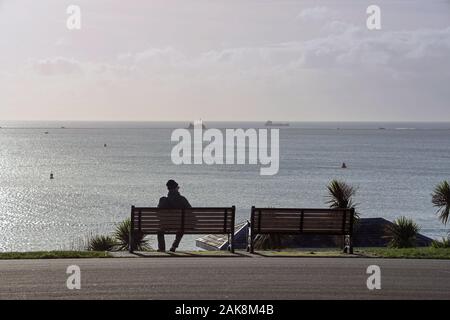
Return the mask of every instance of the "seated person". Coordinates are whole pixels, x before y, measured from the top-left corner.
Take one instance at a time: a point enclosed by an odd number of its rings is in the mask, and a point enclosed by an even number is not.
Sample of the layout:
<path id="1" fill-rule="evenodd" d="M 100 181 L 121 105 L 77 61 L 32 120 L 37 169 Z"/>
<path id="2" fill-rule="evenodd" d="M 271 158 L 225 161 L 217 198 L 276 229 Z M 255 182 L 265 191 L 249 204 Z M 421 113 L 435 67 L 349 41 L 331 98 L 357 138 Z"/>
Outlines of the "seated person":
<path id="1" fill-rule="evenodd" d="M 167 197 L 161 197 L 159 201 L 158 208 L 171 209 L 182 209 L 191 208 L 191 206 L 187 199 L 179 193 L 179 187 L 178 183 L 173 180 L 169 180 L 166 184 L 168 189 L 168 193 Z M 164 232 L 162 231 L 157 234 L 158 240 L 158 252 L 165 252 L 165 243 Z M 178 232 L 170 250 L 171 252 L 175 252 L 183 236 L 183 232 Z"/>

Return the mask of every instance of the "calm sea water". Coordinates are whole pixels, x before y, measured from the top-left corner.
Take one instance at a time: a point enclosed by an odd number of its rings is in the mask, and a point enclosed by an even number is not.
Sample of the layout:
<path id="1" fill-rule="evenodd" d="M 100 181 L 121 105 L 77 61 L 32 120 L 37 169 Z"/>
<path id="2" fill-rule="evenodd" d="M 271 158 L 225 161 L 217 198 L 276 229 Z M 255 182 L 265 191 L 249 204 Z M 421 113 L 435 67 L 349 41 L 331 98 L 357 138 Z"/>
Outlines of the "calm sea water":
<path id="1" fill-rule="evenodd" d="M 251 206 L 319 207 L 324 206 L 327 182 L 335 178 L 343 179 L 359 188 L 356 198 L 362 217 L 383 217 L 391 220 L 403 215 L 413 218 L 422 228 L 422 233 L 432 237 L 443 237 L 448 230 L 438 221 L 432 206 L 430 194 L 436 184 L 444 179 L 450 179 L 450 123 L 295 123 L 280 131 L 280 172 L 274 176 L 259 176 L 259 165 L 224 165 L 220 166 L 190 165 L 177 166 L 171 163 L 170 153 L 174 144 L 170 140 L 172 128 L 185 127 L 188 123 L 174 123 L 0 122 L 0 251 L 46 250 L 74 248 L 86 235 L 108 233 L 114 229 L 114 224 L 129 216 L 130 206 L 155 206 L 160 196 L 166 193 L 165 182 L 170 178 L 176 179 L 181 186 L 181 191 L 194 206 L 237 206 L 237 222 L 248 219 Z M 234 128 L 262 127 L 262 123 L 206 123 L 207 127 Z M 184 249 L 195 249 L 195 236 L 186 236 L 180 245 Z M 340 168 L 342 162 L 346 162 L 349 168 L 344 170 Z M 49 180 L 50 171 L 54 173 L 55 180 Z"/>

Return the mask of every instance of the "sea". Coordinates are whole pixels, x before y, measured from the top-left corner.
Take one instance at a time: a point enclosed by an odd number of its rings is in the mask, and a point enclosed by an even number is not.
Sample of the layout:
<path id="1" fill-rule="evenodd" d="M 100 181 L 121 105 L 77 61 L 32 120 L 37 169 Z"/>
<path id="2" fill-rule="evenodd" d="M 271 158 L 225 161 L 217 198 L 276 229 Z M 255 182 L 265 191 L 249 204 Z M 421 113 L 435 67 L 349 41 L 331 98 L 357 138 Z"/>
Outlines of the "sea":
<path id="1" fill-rule="evenodd" d="M 279 130 L 279 172 L 272 176 L 260 175 L 260 166 L 251 164 L 217 165 L 177 165 L 172 162 L 171 152 L 176 143 L 171 140 L 173 129 L 187 127 L 190 122 L 34 122 L 0 121 L 0 252 L 80 249 L 91 235 L 110 234 L 119 222 L 130 216 L 130 206 L 156 206 L 160 197 L 166 194 L 165 182 L 173 178 L 180 184 L 180 192 L 195 206 L 237 206 L 236 221 L 240 222 L 249 219 L 251 206 L 270 207 L 326 207 L 327 183 L 334 179 L 340 179 L 356 187 L 355 201 L 361 217 L 382 217 L 391 221 L 403 215 L 410 218 L 420 225 L 423 234 L 433 238 L 445 237 L 450 229 L 439 221 L 431 201 L 431 194 L 436 184 L 450 178 L 450 123 L 340 122 L 293 122 Z M 206 128 L 246 128 L 267 129 L 263 122 L 206 122 Z M 180 249 L 194 251 L 196 235 L 183 237 Z M 156 248 L 155 237 L 149 236 L 150 244 Z M 347 169 L 340 168 L 345 161 Z M 167 236 L 167 242 L 174 237 Z M 49 178 L 53 172 L 54 180 Z"/>

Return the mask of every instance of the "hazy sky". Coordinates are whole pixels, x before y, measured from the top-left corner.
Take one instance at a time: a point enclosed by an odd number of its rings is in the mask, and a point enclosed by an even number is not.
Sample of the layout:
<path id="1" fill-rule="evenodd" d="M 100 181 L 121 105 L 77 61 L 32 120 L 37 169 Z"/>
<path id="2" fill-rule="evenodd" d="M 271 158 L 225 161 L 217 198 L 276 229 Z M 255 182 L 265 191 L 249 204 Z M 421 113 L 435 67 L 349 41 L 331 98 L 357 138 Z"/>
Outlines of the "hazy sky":
<path id="1" fill-rule="evenodd" d="M 0 120 L 191 120 L 201 118 L 205 120 L 248 120 L 331 121 L 335 120 L 450 121 L 450 0 L 407 1 L 387 0 L 284 1 L 280 0 L 178 0 L 147 1 L 139 0 L 0 0 Z M 382 30 L 369 32 L 366 27 L 366 9 L 371 3 L 381 6 Z M 81 6 L 82 30 L 68 30 L 66 8 L 71 4 Z"/>

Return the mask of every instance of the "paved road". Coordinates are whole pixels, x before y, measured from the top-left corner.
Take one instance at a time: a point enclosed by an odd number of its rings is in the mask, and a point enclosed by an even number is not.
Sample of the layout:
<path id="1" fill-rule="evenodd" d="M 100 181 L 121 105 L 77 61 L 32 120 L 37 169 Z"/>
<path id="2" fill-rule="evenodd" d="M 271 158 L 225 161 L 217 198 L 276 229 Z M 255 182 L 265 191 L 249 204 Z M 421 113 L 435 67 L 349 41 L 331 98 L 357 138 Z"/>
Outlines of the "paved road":
<path id="1" fill-rule="evenodd" d="M 426 260 L 387 260 L 351 258 L 264 258 L 144 258 L 56 260 L 24 260 L 0 261 L 0 299 L 164 299 L 450 299 L 450 261 Z M 366 268 L 370 265 L 378 265 L 381 269 L 381 290 L 368 291 L 366 284 L 367 277 Z M 66 286 L 67 275 L 66 268 L 70 265 L 78 265 L 81 270 L 81 290 L 68 290 Z"/>

